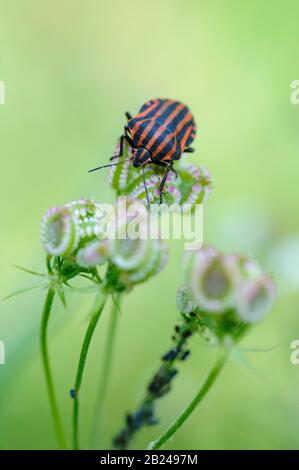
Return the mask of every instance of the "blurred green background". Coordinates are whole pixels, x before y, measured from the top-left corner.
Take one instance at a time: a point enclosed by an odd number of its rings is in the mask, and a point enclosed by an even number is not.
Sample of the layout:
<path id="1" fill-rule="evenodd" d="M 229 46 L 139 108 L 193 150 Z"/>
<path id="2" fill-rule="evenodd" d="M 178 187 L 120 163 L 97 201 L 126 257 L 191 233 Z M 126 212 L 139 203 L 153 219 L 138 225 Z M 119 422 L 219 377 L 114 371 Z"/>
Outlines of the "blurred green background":
<path id="1" fill-rule="evenodd" d="M 268 352 L 243 352 L 252 366 L 245 367 L 232 359 L 211 393 L 167 446 L 174 449 L 299 449 L 299 367 L 290 364 L 290 342 L 299 338 L 299 267 L 298 184 L 299 106 L 290 104 L 290 83 L 298 78 L 298 26 L 299 4 L 294 0 L 264 2 L 256 0 L 239 1 L 161 0 L 144 1 L 2 0 L 0 6 L 0 78 L 6 84 L 6 104 L 0 106 L 1 204 L 1 273 L 0 296 L 34 283 L 36 279 L 11 267 L 12 262 L 37 270 L 44 269 L 44 255 L 39 240 L 39 223 L 45 208 L 82 196 L 93 196 L 102 202 L 113 201 L 114 194 L 108 187 L 106 173 L 87 174 L 88 169 L 108 159 L 124 124 L 124 111 L 137 112 L 142 103 L 153 97 L 163 96 L 182 100 L 191 107 L 198 125 L 196 152 L 190 159 L 206 165 L 212 173 L 214 186 L 204 214 L 205 243 L 212 243 L 222 250 L 242 251 L 259 260 L 265 269 L 273 273 L 278 285 L 279 295 L 275 310 L 243 340 L 242 348 L 277 348 Z M 178 318 L 175 305 L 175 290 L 180 283 L 180 261 L 183 243 L 170 243 L 171 259 L 166 270 L 146 284 L 139 286 L 125 299 L 118 332 L 111 383 L 108 390 L 102 446 L 109 447 L 111 437 L 122 423 L 124 411 L 133 410 L 140 400 L 145 385 L 158 365 L 160 356 L 168 347 L 173 326 Z M 0 339 L 5 342 L 7 364 L 0 366 L 0 445 L 2 449 L 36 449 L 56 447 L 39 353 L 38 334 L 44 291 L 36 290 L 0 304 Z M 69 434 L 71 403 L 68 392 L 72 386 L 88 310 L 93 302 L 93 294 L 69 295 L 67 312 L 56 302 L 50 327 L 52 360 L 65 427 Z M 162 423 L 142 432 L 133 445 L 141 449 L 171 422 L 197 390 L 213 360 L 215 351 L 203 346 L 199 337 L 193 339 L 193 353 L 176 380 L 173 392 L 157 404 Z M 93 342 L 81 394 L 82 414 L 81 433 L 83 446 L 88 448 L 88 437 L 109 312 L 108 308 Z"/>

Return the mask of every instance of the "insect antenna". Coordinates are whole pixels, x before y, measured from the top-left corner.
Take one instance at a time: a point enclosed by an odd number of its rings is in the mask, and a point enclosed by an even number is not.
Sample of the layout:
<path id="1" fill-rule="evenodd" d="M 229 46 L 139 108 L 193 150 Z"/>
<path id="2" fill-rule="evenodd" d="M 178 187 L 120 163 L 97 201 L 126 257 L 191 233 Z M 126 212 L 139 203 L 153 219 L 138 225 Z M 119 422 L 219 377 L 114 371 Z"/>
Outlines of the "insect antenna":
<path id="1" fill-rule="evenodd" d="M 114 163 L 109 164 L 100 166 L 92 169 L 88 171 L 89 173 L 92 172 L 99 170 L 103 168 L 111 167 L 114 166 L 119 165 L 132 160 L 134 158 L 130 158 L 125 160 L 124 160 L 120 162 Z"/>
<path id="2" fill-rule="evenodd" d="M 143 166 L 142 169 L 143 182 L 145 190 L 147 202 L 148 208 L 149 211 L 150 209 L 150 203 L 148 191 L 145 179 L 145 166 Z"/>

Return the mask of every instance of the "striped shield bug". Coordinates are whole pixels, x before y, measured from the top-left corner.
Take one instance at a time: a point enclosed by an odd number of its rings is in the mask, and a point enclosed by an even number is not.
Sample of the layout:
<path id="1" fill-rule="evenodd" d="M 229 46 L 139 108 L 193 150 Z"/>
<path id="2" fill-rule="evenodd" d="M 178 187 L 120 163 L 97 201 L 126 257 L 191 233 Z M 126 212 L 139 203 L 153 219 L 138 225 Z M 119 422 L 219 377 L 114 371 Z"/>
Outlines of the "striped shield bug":
<path id="1" fill-rule="evenodd" d="M 185 152 L 194 152 L 193 148 L 190 146 L 196 135 L 196 128 L 193 116 L 187 106 L 178 101 L 167 99 L 158 98 L 146 102 L 141 108 L 138 114 L 133 117 L 130 113 L 126 113 L 127 122 L 124 128 L 124 133 L 120 139 L 120 147 L 119 154 L 110 158 L 112 160 L 123 156 L 124 141 L 126 141 L 132 149 L 132 163 L 135 168 L 142 168 L 144 184 L 147 198 L 148 206 L 150 205 L 144 174 L 144 169 L 147 164 L 154 164 L 166 169 L 159 186 L 160 202 L 162 204 L 162 195 L 169 171 L 176 171 L 173 167 L 175 161 L 180 159 L 181 155 Z M 107 167 L 121 164 L 129 160 L 122 160 L 122 161 L 101 166 L 90 170 L 90 172 Z"/>

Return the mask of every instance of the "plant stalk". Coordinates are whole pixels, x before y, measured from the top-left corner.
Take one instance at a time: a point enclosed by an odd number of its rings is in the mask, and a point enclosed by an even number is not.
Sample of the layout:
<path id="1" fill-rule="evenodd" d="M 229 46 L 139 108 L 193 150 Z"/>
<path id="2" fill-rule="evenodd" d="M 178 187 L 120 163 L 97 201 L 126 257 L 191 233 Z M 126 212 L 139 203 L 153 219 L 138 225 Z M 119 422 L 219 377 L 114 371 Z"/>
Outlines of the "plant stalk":
<path id="1" fill-rule="evenodd" d="M 40 343 L 42 359 L 44 371 L 50 404 L 51 411 L 58 441 L 60 449 L 66 449 L 67 447 L 66 440 L 63 429 L 62 422 L 59 411 L 52 375 L 49 357 L 47 341 L 47 332 L 50 314 L 55 294 L 55 289 L 50 286 L 48 290 L 43 309 L 41 325 L 40 332 Z"/>
<path id="2" fill-rule="evenodd" d="M 83 377 L 85 366 L 90 344 L 96 327 L 99 319 L 104 309 L 107 299 L 107 295 L 101 292 L 101 296 L 100 300 L 96 302 L 96 305 L 93 312 L 86 332 L 84 338 L 80 354 L 77 370 L 75 384 L 74 388 L 71 393 L 73 400 L 73 434 L 72 438 L 73 444 L 73 449 L 79 449 L 79 393 Z"/>
<path id="3" fill-rule="evenodd" d="M 113 306 L 109 318 L 108 333 L 105 346 L 103 361 L 103 368 L 99 382 L 97 391 L 95 407 L 93 415 L 93 420 L 91 438 L 91 444 L 92 448 L 97 448 L 99 445 L 100 437 L 100 433 L 103 433 L 103 418 L 107 392 L 112 367 L 114 347 L 118 321 L 120 313 L 119 310 L 120 294 L 116 293 L 113 299 Z"/>
<path id="4" fill-rule="evenodd" d="M 227 350 L 219 350 L 215 363 L 207 377 L 204 383 L 198 392 L 193 399 L 181 414 L 177 418 L 169 428 L 161 434 L 161 436 L 150 445 L 148 449 L 154 450 L 158 450 L 167 443 L 169 439 L 173 436 L 189 417 L 205 396 L 211 388 L 220 374 L 228 358 L 230 352 Z"/>

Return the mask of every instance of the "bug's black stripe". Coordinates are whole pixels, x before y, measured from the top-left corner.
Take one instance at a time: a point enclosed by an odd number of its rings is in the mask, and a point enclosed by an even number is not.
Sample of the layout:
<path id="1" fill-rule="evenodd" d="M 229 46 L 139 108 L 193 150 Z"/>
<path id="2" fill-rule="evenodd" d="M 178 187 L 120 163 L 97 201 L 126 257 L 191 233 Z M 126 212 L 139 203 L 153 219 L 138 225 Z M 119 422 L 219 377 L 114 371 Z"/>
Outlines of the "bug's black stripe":
<path id="1" fill-rule="evenodd" d="M 193 129 L 191 133 L 186 142 L 186 146 L 192 145 L 191 144 L 193 141 L 196 135 L 196 131 L 194 123 L 193 124 L 192 129 Z"/>
<path id="2" fill-rule="evenodd" d="M 162 134 L 158 136 L 152 144 L 150 149 L 149 149 L 153 154 L 157 148 L 166 138 L 169 134 L 169 132 L 170 132 L 168 128 L 164 128 L 166 129 L 162 132 Z M 159 121 L 160 124 L 163 125 L 162 122 Z"/>
<path id="3" fill-rule="evenodd" d="M 150 100 L 144 104 L 143 104 L 139 110 L 138 114 L 143 113 L 150 107 L 155 103 L 158 104 L 159 100 L 160 99 L 154 99 Z"/>
<path id="4" fill-rule="evenodd" d="M 149 119 L 154 118 L 156 114 L 161 108 L 165 102 L 165 100 L 163 100 L 159 99 L 159 100 L 154 108 L 145 116 L 143 116 L 139 117 L 137 114 L 136 119 L 136 120 Z M 147 108 L 144 108 L 142 112 L 140 109 L 140 113 L 143 112 L 145 112 Z M 147 106 L 150 107 L 150 106 L 151 105 Z M 152 102 L 151 104 L 153 104 Z"/>
<path id="5" fill-rule="evenodd" d="M 186 123 L 178 134 L 177 136 L 177 140 L 180 141 L 182 140 L 185 134 L 190 127 L 193 123 L 193 119 L 190 120 L 186 122 Z"/>
<path id="6" fill-rule="evenodd" d="M 163 113 L 158 116 L 157 116 L 160 121 L 164 122 L 169 116 L 180 104 L 179 102 L 171 102 L 169 99 L 169 105 L 165 111 Z"/>
<path id="7" fill-rule="evenodd" d="M 168 142 L 166 143 L 159 153 L 164 156 L 165 155 L 166 155 L 171 152 L 174 142 L 174 139 L 173 138 Z M 175 150 L 174 151 L 175 153 Z"/>
<path id="8" fill-rule="evenodd" d="M 146 146 L 163 123 L 166 117 L 174 110 L 176 106 L 176 102 L 173 102 L 169 100 L 161 100 L 162 105 L 158 108 L 156 107 L 149 115 L 157 121 L 157 125 L 151 127 L 147 135 L 140 141 L 141 133 L 145 130 L 149 123 L 144 128 L 141 124 L 142 129 L 138 129 L 136 132 L 136 141 L 139 145 Z M 156 140 L 150 145 L 151 149 L 155 145 L 157 141 L 165 137 L 158 136 Z M 166 104 L 167 107 L 160 115 L 159 111 L 163 105 L 164 108 Z M 150 119 L 147 115 L 145 119 Z M 152 114 L 155 110 L 155 113 L 152 117 Z M 163 134 L 167 135 L 167 131 Z"/>
<path id="9" fill-rule="evenodd" d="M 148 149 L 154 154 L 158 146 L 160 146 L 163 142 L 169 135 L 169 131 L 173 129 L 170 127 L 171 123 L 165 129 L 162 134 L 158 136 Z M 148 142 L 154 135 L 157 130 L 154 126 L 144 140 L 143 138 L 142 145 L 147 147 Z M 170 140 L 162 149 L 160 153 L 164 155 L 172 150 L 173 140 Z M 177 121 L 177 125 L 185 117 L 188 112 L 188 110 L 186 107 L 181 110 L 177 116 L 178 120 Z M 181 133 L 181 139 L 184 137 L 185 133 L 188 129 L 191 121 L 188 121 L 182 129 L 180 135 Z M 159 115 L 157 120 L 157 124 L 164 125 L 164 119 L 162 120 Z M 178 106 L 171 106 L 171 113 L 174 109 Z M 180 103 L 176 104 L 180 106 Z M 171 122 L 175 121 L 176 117 L 175 119 Z"/>
<path id="10" fill-rule="evenodd" d="M 185 107 L 184 107 L 173 120 L 170 121 L 165 129 L 162 134 L 158 135 L 155 141 L 151 145 L 149 149 L 153 154 L 156 149 L 160 146 L 169 134 L 170 131 L 174 132 L 174 128 L 172 123 L 178 118 L 178 122 L 180 122 L 189 110 Z M 182 104 L 178 102 L 173 102 L 169 101 L 169 105 L 165 111 L 160 115 L 158 114 L 157 118 L 157 122 L 161 127 L 165 122 L 172 112 Z M 151 137 L 143 140 L 143 145 L 147 146 L 146 145 L 154 134 L 152 133 Z"/>
<path id="11" fill-rule="evenodd" d="M 187 107 L 184 107 L 179 113 L 171 122 L 172 125 L 174 130 L 175 130 L 180 123 L 182 121 L 189 111 Z"/>
<path id="12" fill-rule="evenodd" d="M 159 121 L 156 121 L 154 126 L 147 132 L 144 138 L 140 141 L 140 145 L 144 146 L 144 147 L 148 148 L 148 150 L 152 151 L 153 147 L 153 145 L 148 145 L 150 141 L 155 135 L 160 126 L 159 123 Z"/>
<path id="13" fill-rule="evenodd" d="M 135 141 L 137 146 L 139 145 L 143 145 L 143 139 L 141 139 L 141 134 L 145 132 L 147 128 L 151 123 L 151 121 L 146 119 L 147 120 L 143 120 L 145 121 L 141 123 L 139 127 L 135 133 L 134 137 L 134 141 Z"/>

